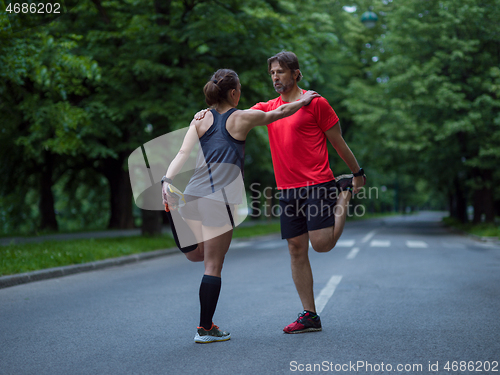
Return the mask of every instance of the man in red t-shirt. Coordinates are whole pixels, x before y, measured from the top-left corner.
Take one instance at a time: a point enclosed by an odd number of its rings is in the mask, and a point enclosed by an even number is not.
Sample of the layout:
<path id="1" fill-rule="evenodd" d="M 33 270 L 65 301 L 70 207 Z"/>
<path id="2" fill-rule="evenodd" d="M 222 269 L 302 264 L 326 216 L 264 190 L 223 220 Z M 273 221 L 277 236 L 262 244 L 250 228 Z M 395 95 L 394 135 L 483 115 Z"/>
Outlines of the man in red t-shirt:
<path id="1" fill-rule="evenodd" d="M 284 328 L 284 333 L 299 333 L 321 330 L 321 321 L 316 312 L 313 290 L 313 277 L 308 255 L 309 241 L 316 252 L 328 252 L 334 247 L 344 228 L 349 200 L 365 183 L 364 173 L 342 136 L 338 117 L 325 98 L 321 97 L 312 100 L 310 104 L 303 107 L 293 115 L 274 122 L 268 125 L 268 130 L 272 157 L 277 187 L 281 190 L 280 205 L 280 217 L 282 238 L 287 240 L 291 259 L 292 276 L 304 309 L 296 321 Z M 275 89 L 281 96 L 267 102 L 258 103 L 250 109 L 268 112 L 275 109 L 284 103 L 296 101 L 304 91 L 296 85 L 302 78 L 297 57 L 291 52 L 283 51 L 268 59 L 268 68 Z M 354 174 L 335 178 L 329 165 L 328 156 L 327 139 Z"/>

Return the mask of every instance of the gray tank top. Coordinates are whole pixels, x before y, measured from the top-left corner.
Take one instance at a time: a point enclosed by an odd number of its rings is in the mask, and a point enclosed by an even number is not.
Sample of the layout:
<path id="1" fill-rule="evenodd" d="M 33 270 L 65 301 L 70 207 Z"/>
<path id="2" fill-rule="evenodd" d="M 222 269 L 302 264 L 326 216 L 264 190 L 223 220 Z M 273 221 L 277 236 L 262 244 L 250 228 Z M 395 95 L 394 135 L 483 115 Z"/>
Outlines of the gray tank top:
<path id="1" fill-rule="evenodd" d="M 201 146 L 197 156 L 196 167 L 195 171 L 186 188 L 184 194 L 196 197 L 204 197 L 233 204 L 239 204 L 242 200 L 244 153 L 245 141 L 236 140 L 229 133 L 226 128 L 226 123 L 229 116 L 237 110 L 233 108 L 223 114 L 219 114 L 215 109 L 210 110 L 215 120 L 212 125 L 199 140 Z"/>

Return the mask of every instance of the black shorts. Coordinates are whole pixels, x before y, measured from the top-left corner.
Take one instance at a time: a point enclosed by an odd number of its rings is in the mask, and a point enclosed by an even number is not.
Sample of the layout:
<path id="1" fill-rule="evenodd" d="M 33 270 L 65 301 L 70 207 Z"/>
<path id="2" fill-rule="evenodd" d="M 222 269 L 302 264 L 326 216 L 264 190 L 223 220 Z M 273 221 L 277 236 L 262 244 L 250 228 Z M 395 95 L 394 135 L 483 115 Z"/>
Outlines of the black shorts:
<path id="1" fill-rule="evenodd" d="M 179 209 L 179 212 L 183 218 L 191 220 L 201 221 L 202 225 L 210 227 L 222 227 L 226 225 L 230 225 L 234 226 L 233 221 L 235 205 L 231 204 L 226 204 L 226 203 L 202 197 L 197 197 L 186 195 L 185 197 L 187 204 Z"/>
<path id="2" fill-rule="evenodd" d="M 338 197 L 338 190 L 334 179 L 328 182 L 299 188 L 281 190 L 281 194 L 279 202 L 280 206 L 280 218 L 282 239 L 287 239 L 299 236 L 309 231 L 335 226 L 334 208 Z"/>

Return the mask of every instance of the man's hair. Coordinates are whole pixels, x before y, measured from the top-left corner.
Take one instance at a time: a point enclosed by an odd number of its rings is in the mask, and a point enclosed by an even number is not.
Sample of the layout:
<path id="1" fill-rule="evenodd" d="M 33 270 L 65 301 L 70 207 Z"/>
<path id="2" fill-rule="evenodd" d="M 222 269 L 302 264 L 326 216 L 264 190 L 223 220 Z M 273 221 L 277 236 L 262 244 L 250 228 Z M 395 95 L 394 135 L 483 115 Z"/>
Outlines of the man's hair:
<path id="1" fill-rule="evenodd" d="M 239 78 L 236 72 L 230 69 L 218 69 L 213 75 L 204 87 L 204 91 L 206 103 L 210 106 L 221 103 L 227 101 L 227 95 L 230 90 L 238 88 Z"/>
<path id="2" fill-rule="evenodd" d="M 292 52 L 284 50 L 273 56 L 268 59 L 268 74 L 271 70 L 271 66 L 273 62 L 278 61 L 281 67 L 287 69 L 291 69 L 292 73 L 296 70 L 299 70 L 299 74 L 297 77 L 296 82 L 299 82 L 303 77 L 301 73 L 297 56 Z"/>

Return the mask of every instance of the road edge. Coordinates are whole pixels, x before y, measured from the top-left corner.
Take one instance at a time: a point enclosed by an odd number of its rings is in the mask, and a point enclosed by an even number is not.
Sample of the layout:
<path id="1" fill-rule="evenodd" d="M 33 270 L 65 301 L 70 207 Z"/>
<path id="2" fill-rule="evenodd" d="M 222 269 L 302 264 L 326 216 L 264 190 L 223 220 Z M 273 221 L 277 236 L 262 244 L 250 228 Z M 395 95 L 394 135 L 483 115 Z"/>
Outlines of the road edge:
<path id="1" fill-rule="evenodd" d="M 27 283 L 55 278 L 86 272 L 134 263 L 168 255 L 178 252 L 177 248 L 166 249 L 158 250 L 102 260 L 88 263 L 77 264 L 51 268 L 13 275 L 0 276 L 0 289 Z"/>

